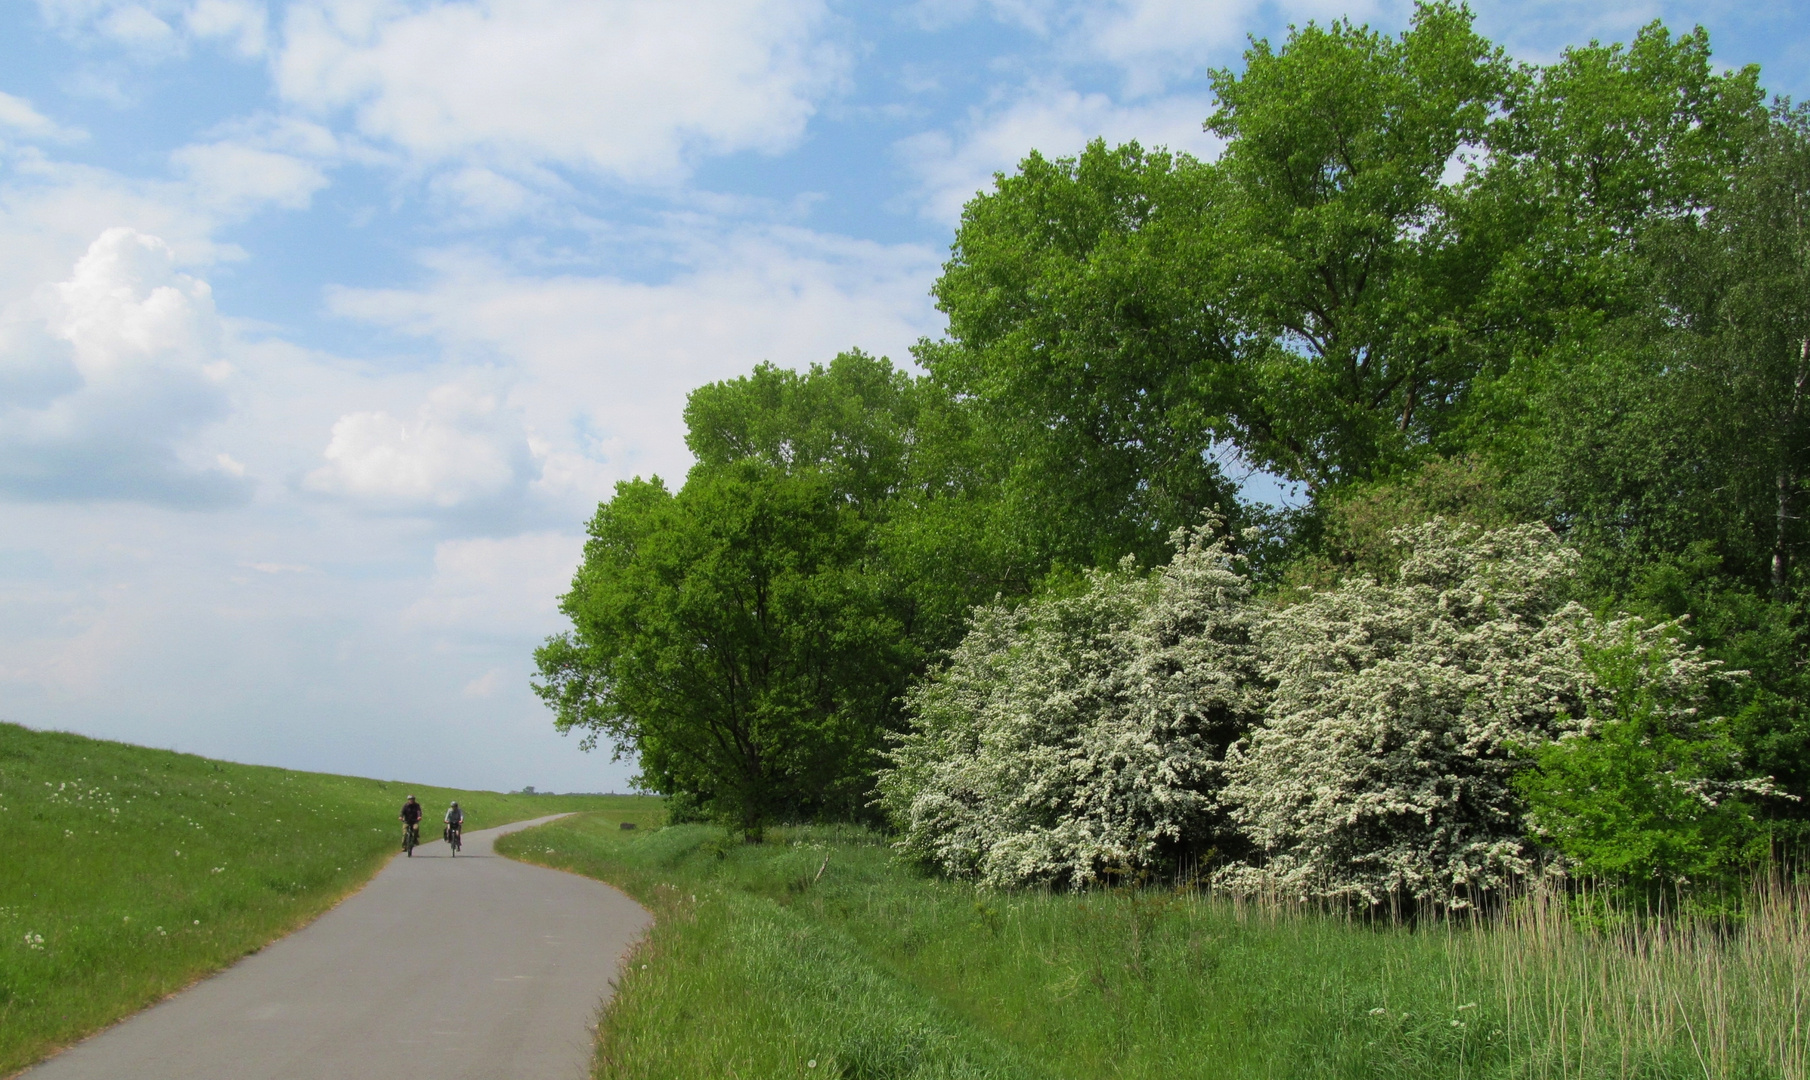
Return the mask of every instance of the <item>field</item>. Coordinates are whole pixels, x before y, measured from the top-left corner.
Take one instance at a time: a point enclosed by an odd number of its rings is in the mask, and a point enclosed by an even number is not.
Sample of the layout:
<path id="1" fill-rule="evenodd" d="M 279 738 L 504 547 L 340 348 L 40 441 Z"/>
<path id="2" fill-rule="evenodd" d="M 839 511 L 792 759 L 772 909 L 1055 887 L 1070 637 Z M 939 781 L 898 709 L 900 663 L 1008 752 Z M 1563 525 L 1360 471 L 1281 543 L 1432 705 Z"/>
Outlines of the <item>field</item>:
<path id="1" fill-rule="evenodd" d="M 899 866 L 880 837 L 854 829 L 775 829 L 768 844 L 745 845 L 706 825 L 620 831 L 621 814 L 601 813 L 518 833 L 499 845 L 507 854 L 613 881 L 655 911 L 659 923 L 630 963 L 600 1034 L 597 1075 L 610 1080 L 723 1077 L 974 1078 L 1492 1077 L 1805 1078 L 1810 937 L 1803 894 L 1777 891 L 1742 928 L 1662 922 L 1606 933 L 1585 931 L 1536 895 L 1485 927 L 1369 925 L 1271 903 L 1240 903 L 1192 890 L 1128 889 L 1081 894 L 993 893 L 924 878 Z"/>
<path id="2" fill-rule="evenodd" d="M 0 724 L 0 1036 L 0 1076 L 7 1076 L 56 1049 L 164 997 L 309 921 L 370 878 L 397 847 L 396 813 L 406 794 L 414 793 L 429 809 L 428 835 L 449 800 L 459 799 L 474 829 L 569 810 L 641 805 L 650 800 L 618 797 L 500 795 L 249 766 Z"/>

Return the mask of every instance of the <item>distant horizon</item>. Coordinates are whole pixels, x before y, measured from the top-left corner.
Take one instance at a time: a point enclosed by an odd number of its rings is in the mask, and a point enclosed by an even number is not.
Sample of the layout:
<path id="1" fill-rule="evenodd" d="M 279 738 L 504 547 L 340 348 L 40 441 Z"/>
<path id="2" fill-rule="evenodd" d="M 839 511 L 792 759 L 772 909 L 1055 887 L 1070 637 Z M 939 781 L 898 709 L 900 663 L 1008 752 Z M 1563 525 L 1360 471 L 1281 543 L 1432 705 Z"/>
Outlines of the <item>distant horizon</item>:
<path id="1" fill-rule="evenodd" d="M 95 736 L 62 728 L 34 726 L 0 718 L 0 725 L 10 724 L 34 733 L 67 735 L 141 749 L 158 751 L 220 763 L 288 772 L 366 780 L 381 784 L 392 784 L 402 787 L 412 784 L 507 795 L 524 795 L 664 798 L 668 796 L 649 791 L 565 791 L 543 790 L 534 785 L 524 785 L 522 789 L 508 790 L 469 787 L 449 784 L 426 778 L 403 779 L 358 773 L 294 768 L 285 765 L 197 753 L 166 746 L 159 746 L 123 739 Z"/>

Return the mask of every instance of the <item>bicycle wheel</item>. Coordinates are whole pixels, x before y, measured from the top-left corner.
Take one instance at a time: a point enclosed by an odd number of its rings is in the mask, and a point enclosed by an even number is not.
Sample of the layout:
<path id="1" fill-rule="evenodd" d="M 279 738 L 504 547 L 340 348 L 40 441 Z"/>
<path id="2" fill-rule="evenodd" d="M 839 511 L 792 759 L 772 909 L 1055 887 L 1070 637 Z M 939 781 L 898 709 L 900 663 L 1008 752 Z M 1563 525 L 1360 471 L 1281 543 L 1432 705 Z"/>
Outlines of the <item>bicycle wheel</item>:
<path id="1" fill-rule="evenodd" d="M 415 830 L 411 827 L 405 826 L 403 841 L 403 845 L 406 856 L 412 858 L 412 851 L 416 841 L 416 837 Z"/>
<path id="2" fill-rule="evenodd" d="M 455 858 L 462 846 L 462 830 L 458 829 L 452 829 L 450 836 L 450 845 Z"/>

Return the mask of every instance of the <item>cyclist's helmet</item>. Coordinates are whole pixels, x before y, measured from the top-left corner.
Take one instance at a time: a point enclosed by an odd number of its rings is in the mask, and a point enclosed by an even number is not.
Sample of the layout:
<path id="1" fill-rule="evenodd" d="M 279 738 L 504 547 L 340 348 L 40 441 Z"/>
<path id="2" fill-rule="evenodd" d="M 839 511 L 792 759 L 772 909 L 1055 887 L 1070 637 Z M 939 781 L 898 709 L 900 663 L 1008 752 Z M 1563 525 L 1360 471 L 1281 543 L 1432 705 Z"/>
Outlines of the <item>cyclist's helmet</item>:
<path id="1" fill-rule="evenodd" d="M 456 800 L 451 802 L 451 808 L 457 808 L 459 804 Z"/>

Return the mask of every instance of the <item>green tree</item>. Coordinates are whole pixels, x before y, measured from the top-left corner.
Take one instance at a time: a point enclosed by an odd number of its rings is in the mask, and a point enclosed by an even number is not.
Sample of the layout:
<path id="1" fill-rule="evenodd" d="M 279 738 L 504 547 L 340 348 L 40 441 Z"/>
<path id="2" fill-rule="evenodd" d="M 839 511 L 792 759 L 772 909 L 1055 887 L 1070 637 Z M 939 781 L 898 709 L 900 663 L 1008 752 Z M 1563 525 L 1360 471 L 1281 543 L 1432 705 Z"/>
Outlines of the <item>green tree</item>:
<path id="1" fill-rule="evenodd" d="M 886 361 L 855 350 L 802 373 L 762 363 L 746 376 L 702 386 L 690 394 L 685 411 L 687 444 L 702 469 L 709 470 L 740 461 L 756 461 L 784 471 L 817 470 L 843 500 L 868 519 L 884 518 L 909 483 L 919 395 L 915 380 Z"/>
<path id="2" fill-rule="evenodd" d="M 1525 358 L 1544 346 L 1644 308 L 1651 295 L 1637 250 L 1661 222 L 1691 224 L 1726 195 L 1730 178 L 1764 121 L 1764 100 L 1755 66 L 1719 73 L 1703 29 L 1674 37 L 1657 21 L 1643 28 L 1631 43 L 1569 47 L 1553 66 L 1521 69 L 1489 131 L 1490 167 L 1477 175 L 1466 209 L 1471 229 L 1497 231 L 1503 252 L 1480 303 L 1512 357 Z"/>
<path id="3" fill-rule="evenodd" d="M 1373 478 L 1415 457 L 1418 448 L 1438 438 L 1462 406 L 1480 361 L 1471 306 L 1497 254 L 1494 235 L 1467 226 L 1461 155 L 1481 155 L 1492 113 L 1502 107 L 1511 79 L 1502 53 L 1473 32 L 1469 10 L 1444 3 L 1418 6 L 1410 29 L 1395 39 L 1343 21 L 1294 29 L 1281 50 L 1259 41 L 1246 52 L 1243 74 L 1222 69 L 1213 76 L 1219 107 L 1206 126 L 1229 141 L 1215 171 L 1225 192 L 1209 238 L 1239 334 L 1235 357 L 1243 372 L 1241 399 L 1227 408 L 1228 431 L 1253 462 L 1319 490 L 1346 480 Z"/>
<path id="4" fill-rule="evenodd" d="M 747 376 L 706 385 L 691 393 L 686 410 L 687 440 L 701 471 L 754 461 L 783 472 L 819 472 L 839 501 L 872 527 L 865 571 L 885 580 L 884 588 L 896 599 L 901 629 L 919 662 L 958 640 L 970 607 L 1002 595 L 1024 595 L 1044 568 L 1018 535 L 1000 525 L 1007 505 L 994 475 L 985 467 L 972 413 L 957 407 L 940 388 L 894 367 L 888 360 L 853 350 L 800 373 L 763 363 Z"/>
<path id="5" fill-rule="evenodd" d="M 952 257 L 932 291 L 949 320 L 949 339 L 920 345 L 917 356 L 949 403 L 950 420 L 967 433 L 967 507 L 1001 534 L 1009 562 L 1028 564 L 1036 575 L 1053 562 L 1073 568 L 1110 564 L 1129 552 L 1153 562 L 1166 557 L 1168 535 L 1206 511 L 1236 512 L 1232 486 L 1214 459 L 1214 410 L 1238 394 L 1225 380 L 1233 329 L 1218 309 L 1212 268 L 1194 265 L 1195 247 L 1214 189 L 1209 170 L 1189 158 L 1094 142 L 1076 159 L 1025 158 L 1018 172 L 966 206 Z"/>
<path id="6" fill-rule="evenodd" d="M 1777 600 L 1789 599 L 1807 532 L 1801 523 L 1805 482 L 1810 466 L 1810 312 L 1810 112 L 1781 106 L 1751 145 L 1729 191 L 1702 226 L 1668 237 L 1681 250 L 1665 261 L 1681 269 L 1670 306 L 1701 340 L 1699 365 L 1716 407 L 1709 412 L 1720 432 L 1717 451 L 1735 457 L 1749 493 L 1740 501 L 1754 507 L 1750 525 L 1762 550 L 1766 583 Z"/>
<path id="7" fill-rule="evenodd" d="M 883 731 L 888 727 L 909 661 L 906 638 L 875 576 L 864 572 L 870 526 L 842 500 L 823 472 L 741 461 L 695 471 L 675 496 L 656 480 L 624 482 L 591 522 L 583 565 L 561 606 L 574 627 L 537 650 L 538 692 L 554 710 L 560 730 L 580 729 L 638 754 L 644 785 L 666 793 L 685 793 L 756 839 L 765 823 L 786 817 L 849 817 L 863 814 Z"/>

